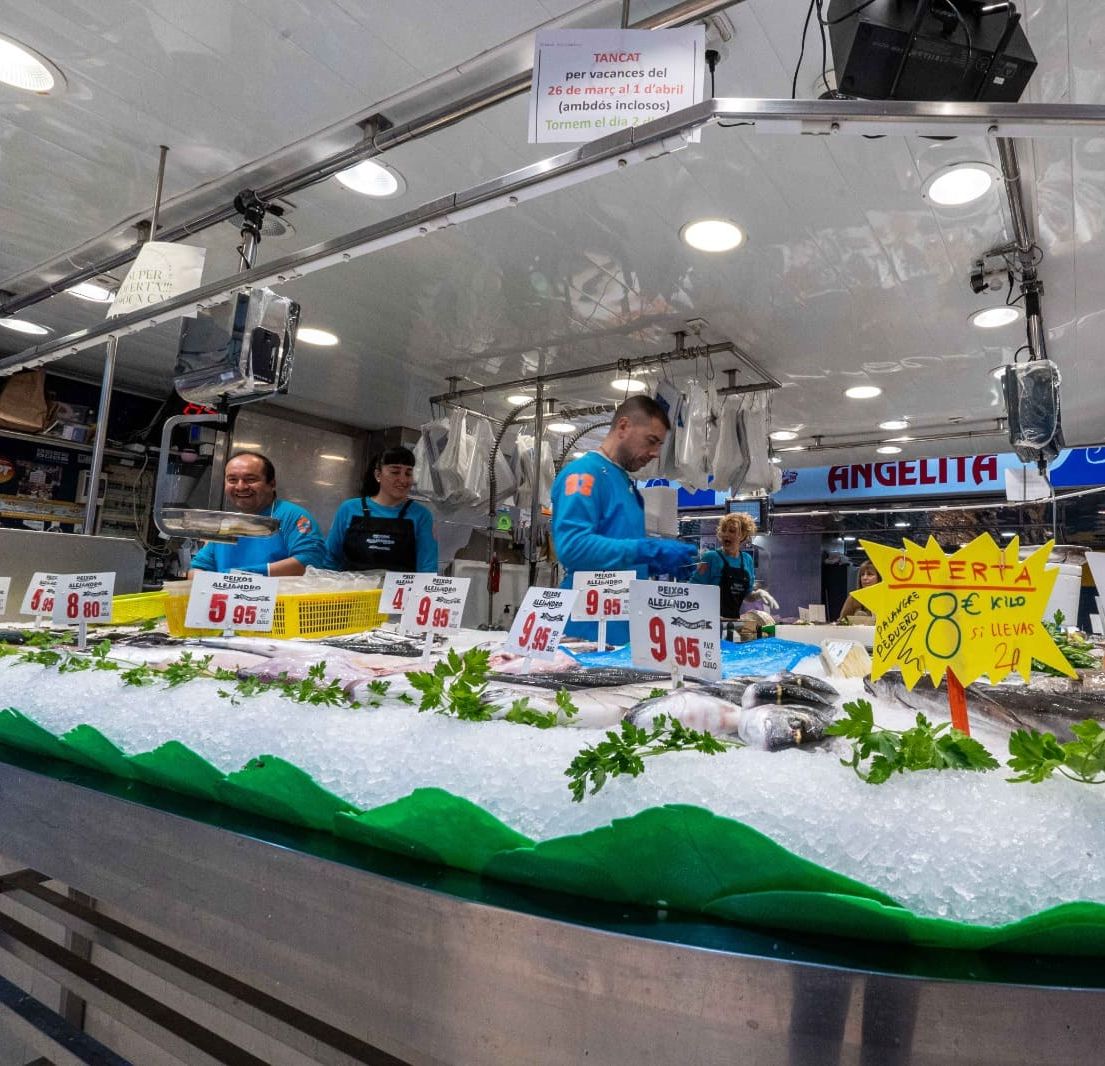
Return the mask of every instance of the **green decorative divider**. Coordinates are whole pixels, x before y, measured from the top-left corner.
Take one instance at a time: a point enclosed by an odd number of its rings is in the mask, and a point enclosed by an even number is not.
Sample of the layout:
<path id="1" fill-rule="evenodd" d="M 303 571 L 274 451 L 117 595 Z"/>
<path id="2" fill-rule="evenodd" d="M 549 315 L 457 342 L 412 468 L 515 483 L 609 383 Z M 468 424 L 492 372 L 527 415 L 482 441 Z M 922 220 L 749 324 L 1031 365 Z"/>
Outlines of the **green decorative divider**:
<path id="1" fill-rule="evenodd" d="M 535 843 L 472 802 L 440 789 L 424 787 L 397 801 L 364 812 L 321 787 L 306 772 L 278 757 L 261 755 L 227 776 L 178 741 L 171 741 L 150 752 L 128 756 L 96 729 L 82 724 L 58 738 L 14 709 L 0 710 L 0 743 L 225 804 L 263 816 L 330 832 L 352 841 L 503 880 L 588 897 L 699 913 L 745 925 L 957 950 L 997 950 L 1034 954 L 1096 956 L 1105 954 L 1105 905 L 1083 902 L 1064 904 L 1003 926 L 982 926 L 916 915 L 876 889 L 798 857 L 754 829 L 700 808 L 676 804 L 651 809 L 585 833 Z"/>

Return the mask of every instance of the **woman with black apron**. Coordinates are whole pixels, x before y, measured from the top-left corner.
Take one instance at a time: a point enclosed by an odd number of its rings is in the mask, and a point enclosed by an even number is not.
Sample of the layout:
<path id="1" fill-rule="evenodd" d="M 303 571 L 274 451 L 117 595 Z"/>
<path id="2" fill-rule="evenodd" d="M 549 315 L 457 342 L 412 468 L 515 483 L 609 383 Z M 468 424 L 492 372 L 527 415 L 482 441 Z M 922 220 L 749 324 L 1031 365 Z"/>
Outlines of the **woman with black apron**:
<path id="1" fill-rule="evenodd" d="M 717 528 L 718 548 L 704 552 L 692 580 L 697 583 L 718 585 L 720 590 L 720 615 L 723 622 L 738 619 L 745 598 L 752 589 L 755 579 L 754 561 L 750 552 L 741 550 L 741 545 L 752 538 L 756 531 L 755 520 L 745 512 L 733 512 L 722 517 Z"/>
<path id="2" fill-rule="evenodd" d="M 438 553 L 432 529 L 433 518 L 426 506 L 410 499 L 415 459 L 413 453 L 404 446 L 388 449 L 375 459 L 367 471 L 363 495 L 344 501 L 336 513 L 327 541 L 331 564 L 336 569 L 361 571 L 368 570 L 437 573 Z"/>

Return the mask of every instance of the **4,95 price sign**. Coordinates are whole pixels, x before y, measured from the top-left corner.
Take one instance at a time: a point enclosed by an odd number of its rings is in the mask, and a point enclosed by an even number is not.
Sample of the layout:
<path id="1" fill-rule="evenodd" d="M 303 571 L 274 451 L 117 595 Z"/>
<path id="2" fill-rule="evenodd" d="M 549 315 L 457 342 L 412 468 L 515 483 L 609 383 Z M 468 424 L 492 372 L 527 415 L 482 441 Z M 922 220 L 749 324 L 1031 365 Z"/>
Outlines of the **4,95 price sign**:
<path id="1" fill-rule="evenodd" d="M 380 602 L 380 612 L 384 614 L 403 614 L 406 598 L 418 577 L 418 573 L 401 573 L 388 571 L 385 575 Z"/>
<path id="2" fill-rule="evenodd" d="M 719 629 L 719 588 L 709 585 L 679 584 L 634 580 L 630 590 L 630 638 L 633 664 L 645 669 L 668 670 L 711 680 L 721 680 Z"/>
<path id="3" fill-rule="evenodd" d="M 56 573 L 35 572 L 24 594 L 20 609 L 21 614 L 38 616 L 45 615 L 52 615 L 53 611 L 56 588 L 59 577 Z"/>
<path id="4" fill-rule="evenodd" d="M 572 587 L 578 594 L 572 607 L 571 618 L 576 621 L 595 621 L 627 618 L 629 612 L 628 601 L 631 582 L 637 578 L 636 571 L 574 572 Z"/>
<path id="5" fill-rule="evenodd" d="M 214 628 L 270 632 L 273 628 L 279 578 L 237 573 L 216 573 L 200 572 L 194 577 L 184 622 L 187 628 L 208 629 Z"/>
<path id="6" fill-rule="evenodd" d="M 578 595 L 576 589 L 560 589 L 531 587 L 527 592 L 515 617 L 503 650 L 540 660 L 548 660 L 554 657 L 570 615 L 572 606 Z"/>
<path id="7" fill-rule="evenodd" d="M 417 575 L 416 579 L 407 592 L 399 626 L 403 631 L 414 634 L 438 633 L 445 634 L 459 632 L 470 582 L 470 578 L 457 578 L 432 575 Z"/>
<path id="8" fill-rule="evenodd" d="M 101 573 L 58 575 L 51 619 L 55 625 L 110 622 L 112 617 L 113 593 L 115 577 L 114 571 Z"/>

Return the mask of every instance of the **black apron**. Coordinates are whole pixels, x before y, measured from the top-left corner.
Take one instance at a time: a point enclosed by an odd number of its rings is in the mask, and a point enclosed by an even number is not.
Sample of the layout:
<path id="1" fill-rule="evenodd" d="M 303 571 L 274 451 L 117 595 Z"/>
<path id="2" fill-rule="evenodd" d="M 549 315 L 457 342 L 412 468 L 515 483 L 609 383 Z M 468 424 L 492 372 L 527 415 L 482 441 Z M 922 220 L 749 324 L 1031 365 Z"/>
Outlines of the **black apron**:
<path id="1" fill-rule="evenodd" d="M 744 566 L 742 553 L 740 565 L 734 566 L 727 561 L 723 553 L 719 551 L 718 555 L 722 563 L 722 572 L 719 583 L 720 589 L 720 614 L 722 618 L 734 619 L 738 618 L 745 598 L 750 590 L 752 583 L 748 569 Z"/>
<path id="2" fill-rule="evenodd" d="M 362 497 L 363 514 L 353 518 L 343 540 L 342 548 L 347 570 L 383 570 L 399 572 L 415 572 L 417 565 L 417 548 L 414 522 L 404 517 L 411 501 L 405 502 L 396 518 L 378 518 L 369 512 L 366 499 Z"/>

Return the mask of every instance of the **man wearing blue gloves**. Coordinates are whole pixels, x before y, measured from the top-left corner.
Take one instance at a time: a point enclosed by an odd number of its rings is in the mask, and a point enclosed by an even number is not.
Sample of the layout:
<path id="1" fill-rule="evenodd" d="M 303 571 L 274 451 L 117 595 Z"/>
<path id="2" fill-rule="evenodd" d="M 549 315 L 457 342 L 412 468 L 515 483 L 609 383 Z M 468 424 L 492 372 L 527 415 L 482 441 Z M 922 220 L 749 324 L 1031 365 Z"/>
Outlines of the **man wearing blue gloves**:
<path id="1" fill-rule="evenodd" d="M 685 581 L 698 555 L 695 548 L 680 541 L 645 537 L 644 503 L 632 475 L 657 457 L 671 424 L 663 408 L 649 397 L 637 396 L 625 400 L 615 411 L 611 428 L 599 449 L 565 466 L 552 486 L 552 536 L 557 555 L 567 571 L 563 587 L 571 587 L 573 572 L 634 569 L 639 578 L 664 575 Z M 609 623 L 606 637 L 612 643 L 628 643 L 629 631 L 627 622 Z M 576 622 L 566 628 L 567 635 L 596 638 L 597 624 Z"/>
<path id="2" fill-rule="evenodd" d="M 243 513 L 275 517 L 280 523 L 277 532 L 265 537 L 242 537 L 232 543 L 208 542 L 193 556 L 189 578 L 198 570 L 221 572 L 241 571 L 268 576 L 301 576 L 308 565 L 322 567 L 326 565 L 325 546 L 313 517 L 303 508 L 286 500 L 276 500 L 275 468 L 267 456 L 254 452 L 241 452 L 231 457 L 225 466 L 224 484 L 228 504 Z"/>

